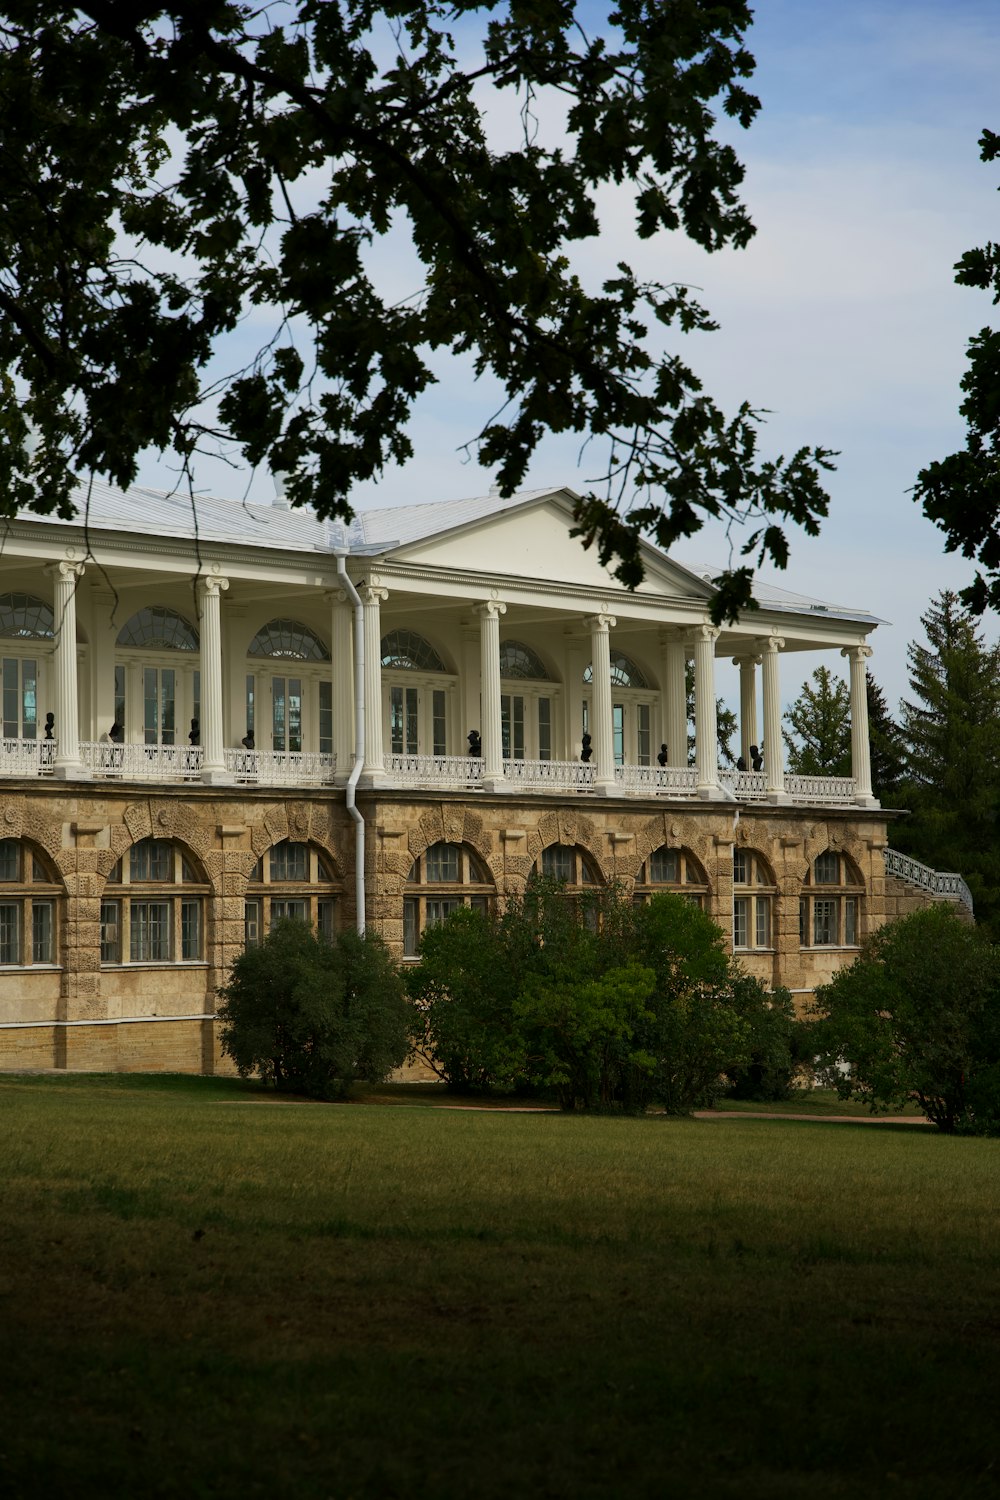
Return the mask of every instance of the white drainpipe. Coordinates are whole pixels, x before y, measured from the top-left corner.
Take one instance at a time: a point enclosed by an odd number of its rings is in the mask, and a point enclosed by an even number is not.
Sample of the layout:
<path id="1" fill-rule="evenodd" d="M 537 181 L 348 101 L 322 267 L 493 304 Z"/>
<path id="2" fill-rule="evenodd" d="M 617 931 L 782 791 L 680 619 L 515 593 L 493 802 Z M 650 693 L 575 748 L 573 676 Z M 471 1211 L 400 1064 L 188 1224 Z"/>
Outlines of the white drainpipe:
<path id="1" fill-rule="evenodd" d="M 354 763 L 346 787 L 346 807 L 355 824 L 356 838 L 355 860 L 356 924 L 359 934 L 364 934 L 366 925 L 365 888 L 365 822 L 356 805 L 356 790 L 365 759 L 364 621 L 362 600 L 346 570 L 346 553 L 338 551 L 335 555 L 338 576 L 354 608 L 355 618 L 354 641 L 355 733 Z"/>

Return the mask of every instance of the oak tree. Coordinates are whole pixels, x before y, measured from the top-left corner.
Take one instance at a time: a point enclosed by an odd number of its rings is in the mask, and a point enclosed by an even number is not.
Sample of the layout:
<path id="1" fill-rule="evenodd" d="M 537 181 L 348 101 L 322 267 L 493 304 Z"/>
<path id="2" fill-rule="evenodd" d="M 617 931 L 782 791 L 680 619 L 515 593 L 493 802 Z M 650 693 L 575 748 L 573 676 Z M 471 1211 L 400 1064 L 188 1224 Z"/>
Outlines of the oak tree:
<path id="1" fill-rule="evenodd" d="M 466 356 L 503 391 L 498 411 L 468 438 L 507 494 L 519 487 L 546 432 L 598 439 L 600 478 L 578 504 L 577 529 L 627 585 L 641 577 L 640 536 L 650 534 L 665 548 L 697 531 L 707 516 L 752 521 L 742 556 L 785 565 L 789 521 L 814 534 L 828 506 L 820 478 L 832 455 L 817 447 L 774 458 L 758 453 L 760 413 L 748 404 L 724 414 L 676 349 L 676 335 L 715 326 L 685 286 L 649 283 L 624 263 L 604 267 L 592 286 L 574 266 L 574 254 L 600 235 L 599 199 L 609 190 L 627 195 L 636 239 L 680 231 L 706 251 L 745 246 L 754 229 L 739 196 L 743 167 L 716 129 L 718 112 L 747 127 L 760 106 L 747 85 L 754 63 L 743 42 L 752 14 L 744 0 L 617 0 L 601 36 L 587 33 L 588 9 L 568 1 L 300 0 L 254 6 L 230 0 L 88 0 L 75 5 L 5 0 L 0 15 L 0 506 L 70 515 L 74 485 L 93 474 L 127 487 L 145 450 L 174 451 L 188 467 L 207 446 L 286 474 L 289 500 L 329 517 L 349 517 L 351 489 L 412 452 L 408 421 L 443 355 Z M 725 573 L 715 608 L 719 619 L 750 600 L 750 561 Z M 401 289 L 379 242 L 407 243 L 414 283 Z"/>

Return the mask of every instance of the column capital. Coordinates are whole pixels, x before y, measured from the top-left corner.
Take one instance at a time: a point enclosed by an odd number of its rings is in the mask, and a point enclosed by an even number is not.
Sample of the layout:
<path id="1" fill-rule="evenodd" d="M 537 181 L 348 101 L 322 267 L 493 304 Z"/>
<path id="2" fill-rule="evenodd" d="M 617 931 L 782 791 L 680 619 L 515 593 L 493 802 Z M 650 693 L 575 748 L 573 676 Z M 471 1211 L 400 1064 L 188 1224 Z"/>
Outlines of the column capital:
<path id="1" fill-rule="evenodd" d="M 389 598 L 389 590 L 377 583 L 360 583 L 356 587 L 364 605 L 380 604 Z"/>
<path id="2" fill-rule="evenodd" d="M 592 632 L 606 633 L 617 625 L 617 618 L 603 610 L 601 613 L 584 617 L 584 622 Z"/>
<path id="3" fill-rule="evenodd" d="M 841 648 L 841 656 L 852 661 L 865 662 L 873 656 L 873 648 L 865 643 L 859 644 Z"/>
<path id="4" fill-rule="evenodd" d="M 762 657 L 760 653 L 754 650 L 751 650 L 746 653 L 732 657 L 732 664 L 739 667 L 752 666 L 756 667 L 761 665 Z"/>
<path id="5" fill-rule="evenodd" d="M 492 599 L 485 601 L 479 601 L 472 604 L 473 612 L 484 618 L 491 617 L 497 618 L 507 612 L 507 604 L 497 599 Z"/>
<path id="6" fill-rule="evenodd" d="M 85 571 L 85 563 L 81 560 L 64 559 L 47 565 L 45 571 L 51 576 L 57 579 L 72 580 L 75 584 L 83 575 Z"/>
<path id="7" fill-rule="evenodd" d="M 221 593 L 229 589 L 230 583 L 229 579 L 223 576 L 214 574 L 200 576 L 197 581 L 199 594 L 203 597 L 221 596 Z"/>
<path id="8" fill-rule="evenodd" d="M 775 653 L 783 649 L 785 642 L 784 637 L 774 633 L 756 640 L 753 644 L 753 649 L 759 653 L 764 654 Z"/>

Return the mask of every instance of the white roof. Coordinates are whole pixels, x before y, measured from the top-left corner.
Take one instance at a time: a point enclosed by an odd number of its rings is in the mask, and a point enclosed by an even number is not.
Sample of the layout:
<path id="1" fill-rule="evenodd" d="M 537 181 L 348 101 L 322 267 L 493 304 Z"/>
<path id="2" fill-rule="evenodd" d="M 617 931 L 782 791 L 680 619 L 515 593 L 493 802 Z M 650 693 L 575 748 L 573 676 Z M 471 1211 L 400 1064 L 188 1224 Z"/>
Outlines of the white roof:
<path id="1" fill-rule="evenodd" d="M 48 525 L 87 526 L 90 531 L 108 531 L 295 552 L 383 552 L 439 535 L 561 495 L 572 498 L 572 491 L 557 486 L 519 492 L 507 498 L 495 494 L 358 512 L 350 522 L 319 520 L 312 511 L 139 486 L 124 489 L 97 480 L 78 486 L 75 517 L 67 521 L 53 514 L 43 517 L 24 510 L 19 519 Z M 756 580 L 753 593 L 759 604 L 769 610 L 801 614 L 813 613 L 860 622 L 882 623 L 867 611 L 805 596 Z M 669 560 L 706 585 L 724 570 L 716 565 Z M 651 552 L 666 557 L 653 543 L 646 543 Z"/>

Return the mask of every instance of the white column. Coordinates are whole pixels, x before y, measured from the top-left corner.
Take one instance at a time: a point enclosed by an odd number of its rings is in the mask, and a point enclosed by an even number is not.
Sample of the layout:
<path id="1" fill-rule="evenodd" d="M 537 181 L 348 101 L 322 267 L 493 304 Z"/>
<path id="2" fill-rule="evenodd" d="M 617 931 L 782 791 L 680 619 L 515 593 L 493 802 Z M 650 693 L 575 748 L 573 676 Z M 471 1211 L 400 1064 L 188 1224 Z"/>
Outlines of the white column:
<path id="1" fill-rule="evenodd" d="M 54 655 L 55 683 L 54 703 L 56 750 L 54 761 L 54 776 L 63 779 L 80 779 L 90 776 L 80 759 L 79 736 L 79 701 L 77 659 L 76 591 L 84 570 L 83 563 L 63 561 L 53 567 L 55 632 Z"/>
<path id="2" fill-rule="evenodd" d="M 740 666 L 740 753 L 748 769 L 752 769 L 750 747 L 759 744 L 756 691 L 756 668 L 760 661 L 759 657 L 751 655 L 733 658 L 733 664 Z"/>
<path id="3" fill-rule="evenodd" d="M 588 619 L 591 636 L 591 700 L 590 727 L 596 788 L 606 793 L 614 792 L 616 787 L 615 774 L 610 656 L 610 629 L 616 625 L 616 618 L 606 612 Z"/>
<path id="4" fill-rule="evenodd" d="M 353 767 L 354 753 L 354 673 L 353 650 L 353 612 L 346 593 L 338 590 L 331 593 L 329 597 L 331 603 L 333 748 L 336 758 L 335 780 L 339 783 L 346 783 Z"/>
<path id="5" fill-rule="evenodd" d="M 763 753 L 767 795 L 770 800 L 779 802 L 785 800 L 781 703 L 779 665 L 779 652 L 785 640 L 777 636 L 770 636 L 759 643 L 763 665 Z"/>
<path id="6" fill-rule="evenodd" d="M 677 637 L 666 640 L 663 654 L 664 662 L 663 721 L 664 740 L 667 745 L 669 766 L 684 767 L 688 762 L 686 672 L 687 649 L 683 640 Z"/>
<path id="7" fill-rule="evenodd" d="M 224 783 L 231 779 L 225 765 L 223 730 L 221 595 L 229 586 L 229 580 L 216 574 L 199 580 L 201 698 L 200 741 L 203 753 L 201 779 L 208 784 Z"/>
<path id="8" fill-rule="evenodd" d="M 504 781 L 500 679 L 500 656 L 499 619 L 506 611 L 507 605 L 496 600 L 491 600 L 474 606 L 480 620 L 480 692 L 482 721 L 479 727 L 484 764 L 483 769 L 484 785 Z"/>
<path id="9" fill-rule="evenodd" d="M 694 639 L 695 757 L 698 796 L 715 800 L 722 795 L 718 779 L 718 736 L 714 670 L 715 643 L 720 632 L 717 627 L 706 625 L 697 628 Z"/>
<path id="10" fill-rule="evenodd" d="M 366 584 L 358 587 L 363 607 L 365 662 L 364 670 L 365 690 L 365 762 L 362 775 L 368 780 L 384 774 L 383 727 L 383 714 L 381 680 L 381 603 L 388 598 L 388 591 L 376 585 Z"/>
<path id="11" fill-rule="evenodd" d="M 855 802 L 864 806 L 878 805 L 872 791 L 870 745 L 866 677 L 868 660 L 872 654 L 872 648 L 863 643 L 852 647 L 842 648 L 841 655 L 847 658 L 850 664 L 851 730 L 852 774 L 854 780 Z"/>

